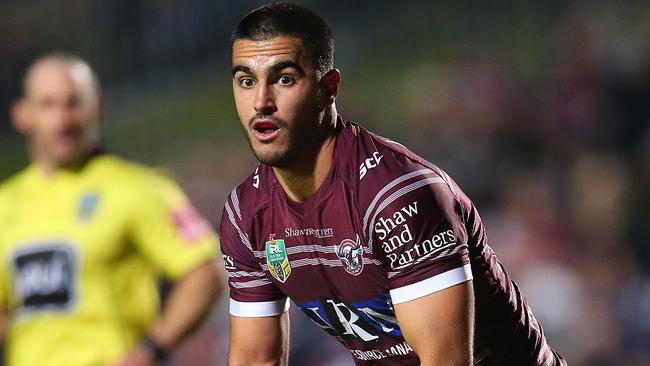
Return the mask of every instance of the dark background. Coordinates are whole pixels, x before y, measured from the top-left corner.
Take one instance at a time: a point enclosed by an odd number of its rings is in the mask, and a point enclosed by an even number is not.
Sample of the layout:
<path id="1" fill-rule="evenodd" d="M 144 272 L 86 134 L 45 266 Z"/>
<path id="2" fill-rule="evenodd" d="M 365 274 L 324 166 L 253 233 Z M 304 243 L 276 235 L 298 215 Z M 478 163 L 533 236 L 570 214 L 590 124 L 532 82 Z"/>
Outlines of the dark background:
<path id="1" fill-rule="evenodd" d="M 342 90 L 336 105 L 343 116 L 402 143 L 447 171 L 476 203 L 486 223 L 491 243 L 513 277 L 521 286 L 544 325 L 551 344 L 568 358 L 571 365 L 650 365 L 650 223 L 648 211 L 650 192 L 650 4 L 644 1 L 340 1 L 301 1 L 328 19 L 337 36 L 336 64 L 343 74 Z M 238 20 L 261 2 L 256 1 L 172 0 L 109 1 L 65 0 L 1 0 L 0 5 L 0 180 L 8 177 L 28 163 L 22 140 L 11 128 L 7 107 L 19 95 L 21 74 L 34 58 L 51 51 L 68 51 L 86 58 L 96 69 L 103 84 L 107 109 L 103 121 L 104 140 L 109 149 L 138 161 L 170 168 L 202 212 L 217 224 L 226 194 L 256 165 L 238 125 L 231 93 L 229 35 Z M 223 299 L 207 324 L 174 355 L 173 365 L 223 365 L 227 348 L 227 299 Z M 294 312 L 292 365 L 351 365 L 350 354 L 327 337 L 325 333 Z"/>

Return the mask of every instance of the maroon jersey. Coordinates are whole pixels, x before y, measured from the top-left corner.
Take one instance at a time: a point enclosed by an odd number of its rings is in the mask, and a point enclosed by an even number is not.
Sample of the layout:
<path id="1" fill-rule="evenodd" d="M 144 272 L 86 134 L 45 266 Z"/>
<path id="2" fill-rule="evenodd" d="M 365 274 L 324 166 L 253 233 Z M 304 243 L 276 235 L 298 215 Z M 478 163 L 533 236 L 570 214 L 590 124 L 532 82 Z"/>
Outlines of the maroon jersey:
<path id="1" fill-rule="evenodd" d="M 475 297 L 475 365 L 563 365 L 567 364 L 547 344 L 542 330 L 515 283 L 510 280 L 487 242 L 485 232 L 476 208 L 447 174 L 397 143 L 373 134 L 359 126 L 340 119 L 333 163 L 327 178 L 314 196 L 305 202 L 299 203 L 289 200 L 270 166 L 261 163 L 249 178 L 232 191 L 226 202 L 221 227 L 222 247 L 230 284 L 230 314 L 247 317 L 278 315 L 287 309 L 289 298 L 313 321 L 347 347 L 358 365 L 419 365 L 418 357 L 404 339 L 392 305 L 415 299 L 472 279 Z"/>

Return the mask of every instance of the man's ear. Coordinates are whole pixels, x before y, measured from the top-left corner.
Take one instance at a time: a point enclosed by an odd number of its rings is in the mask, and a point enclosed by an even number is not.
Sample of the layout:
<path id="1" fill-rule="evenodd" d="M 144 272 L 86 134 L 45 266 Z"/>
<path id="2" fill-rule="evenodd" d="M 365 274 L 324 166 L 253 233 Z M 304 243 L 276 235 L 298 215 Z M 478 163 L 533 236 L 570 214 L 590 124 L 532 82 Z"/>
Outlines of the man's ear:
<path id="1" fill-rule="evenodd" d="M 23 98 L 14 102 L 11 106 L 10 111 L 10 115 L 12 124 L 16 131 L 24 135 L 28 134 L 30 131 L 30 126 L 29 119 L 27 113 L 28 113 L 26 103 Z"/>
<path id="2" fill-rule="evenodd" d="M 329 106 L 334 104 L 337 93 L 338 95 L 341 79 L 341 72 L 337 69 L 333 69 L 329 71 L 322 77 L 320 82 L 323 93 L 325 106 Z"/>

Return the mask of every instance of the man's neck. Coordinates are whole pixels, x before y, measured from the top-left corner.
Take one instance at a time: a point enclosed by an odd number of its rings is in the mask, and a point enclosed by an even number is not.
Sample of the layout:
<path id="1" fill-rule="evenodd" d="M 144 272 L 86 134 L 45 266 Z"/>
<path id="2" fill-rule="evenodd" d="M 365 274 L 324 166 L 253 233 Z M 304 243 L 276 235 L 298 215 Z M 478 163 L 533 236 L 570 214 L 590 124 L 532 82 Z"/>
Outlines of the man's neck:
<path id="1" fill-rule="evenodd" d="M 58 162 L 54 159 L 50 158 L 47 156 L 39 156 L 39 154 L 32 154 L 32 161 L 43 173 L 47 177 L 51 176 L 56 172 L 62 170 L 76 171 L 82 169 L 91 158 L 100 152 L 100 148 L 96 147 L 85 152 L 76 159 L 66 162 Z"/>
<path id="2" fill-rule="evenodd" d="M 301 202 L 306 201 L 314 195 L 323 183 L 328 175 L 333 163 L 336 141 L 336 112 L 332 117 L 332 128 L 328 128 L 329 132 L 312 151 L 307 151 L 293 164 L 289 167 L 285 168 L 273 167 L 274 171 L 278 180 L 288 197 L 294 201 Z"/>

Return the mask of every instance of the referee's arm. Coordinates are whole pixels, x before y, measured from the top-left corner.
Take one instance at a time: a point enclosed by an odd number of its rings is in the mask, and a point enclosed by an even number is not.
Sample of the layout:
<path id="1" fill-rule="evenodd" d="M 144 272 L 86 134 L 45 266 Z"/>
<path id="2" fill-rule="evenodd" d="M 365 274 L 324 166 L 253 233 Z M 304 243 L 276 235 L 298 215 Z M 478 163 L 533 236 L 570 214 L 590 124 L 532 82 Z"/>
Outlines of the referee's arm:
<path id="1" fill-rule="evenodd" d="M 209 260 L 196 266 L 187 274 L 175 282 L 174 286 L 159 317 L 154 324 L 149 336 L 161 347 L 166 350 L 170 350 L 174 348 L 193 330 L 197 327 L 208 314 L 216 300 L 223 290 L 223 275 L 222 264 L 214 260 Z"/>
<path id="2" fill-rule="evenodd" d="M 2 307 L 0 307 L 0 349 L 4 347 L 1 347 L 4 345 L 7 337 L 10 319 L 9 312 L 6 308 Z"/>

